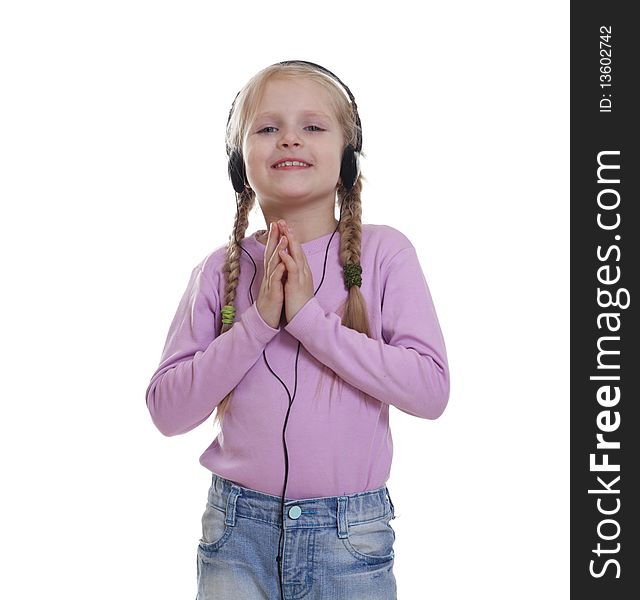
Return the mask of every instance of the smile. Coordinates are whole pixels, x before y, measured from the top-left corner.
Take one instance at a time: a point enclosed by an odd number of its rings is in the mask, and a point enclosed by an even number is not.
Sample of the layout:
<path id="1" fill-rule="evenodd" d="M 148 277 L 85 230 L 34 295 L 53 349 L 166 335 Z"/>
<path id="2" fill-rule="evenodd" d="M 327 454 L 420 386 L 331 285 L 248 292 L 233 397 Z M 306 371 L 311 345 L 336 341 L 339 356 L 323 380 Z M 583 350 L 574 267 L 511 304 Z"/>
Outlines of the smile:
<path id="1" fill-rule="evenodd" d="M 300 161 L 284 161 L 274 165 L 273 168 L 279 169 L 302 168 L 307 168 L 311 166 L 307 163 Z"/>

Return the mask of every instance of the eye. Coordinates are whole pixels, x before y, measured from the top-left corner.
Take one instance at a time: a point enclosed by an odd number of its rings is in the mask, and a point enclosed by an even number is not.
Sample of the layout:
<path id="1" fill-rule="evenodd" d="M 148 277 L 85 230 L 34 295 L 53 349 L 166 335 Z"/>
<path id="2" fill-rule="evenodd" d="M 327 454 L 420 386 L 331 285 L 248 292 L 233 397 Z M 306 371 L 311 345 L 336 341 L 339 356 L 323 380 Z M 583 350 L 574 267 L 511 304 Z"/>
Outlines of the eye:
<path id="1" fill-rule="evenodd" d="M 258 131 L 257 133 L 269 133 L 265 130 L 273 129 L 277 129 L 275 127 L 271 126 L 267 126 Z M 316 128 L 312 130 L 314 131 L 325 131 L 325 130 L 315 125 L 311 125 L 304 128 L 306 129 L 311 128 Z"/>

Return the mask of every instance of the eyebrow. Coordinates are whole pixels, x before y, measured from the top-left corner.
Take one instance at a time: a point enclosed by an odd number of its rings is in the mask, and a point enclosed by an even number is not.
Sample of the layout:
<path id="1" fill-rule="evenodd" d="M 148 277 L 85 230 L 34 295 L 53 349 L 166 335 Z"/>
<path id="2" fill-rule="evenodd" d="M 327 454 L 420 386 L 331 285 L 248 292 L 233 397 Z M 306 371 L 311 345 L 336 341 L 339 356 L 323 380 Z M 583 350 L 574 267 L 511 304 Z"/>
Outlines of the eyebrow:
<path id="1" fill-rule="evenodd" d="M 322 111 L 306 110 L 300 113 L 305 116 L 317 116 L 325 118 L 331 120 L 331 117 Z M 264 113 L 257 114 L 255 118 L 258 119 L 274 117 L 278 117 L 280 115 L 276 112 L 264 112 Z"/>

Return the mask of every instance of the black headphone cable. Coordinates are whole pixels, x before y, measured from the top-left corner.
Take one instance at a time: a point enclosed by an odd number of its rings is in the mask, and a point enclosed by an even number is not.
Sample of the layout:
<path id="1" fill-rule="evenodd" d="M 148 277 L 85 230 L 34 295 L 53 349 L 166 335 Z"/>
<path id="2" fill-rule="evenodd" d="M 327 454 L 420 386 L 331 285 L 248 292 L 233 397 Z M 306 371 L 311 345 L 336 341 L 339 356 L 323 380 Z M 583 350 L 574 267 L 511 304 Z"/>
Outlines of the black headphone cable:
<path id="1" fill-rule="evenodd" d="M 272 369 L 267 360 L 266 353 L 266 349 L 263 350 L 263 356 L 265 364 L 269 370 L 280 382 L 283 386 L 289 398 L 289 406 L 285 418 L 282 435 L 285 460 L 285 479 L 281 498 L 280 519 L 280 535 L 278 555 L 276 559 L 278 566 L 281 600 L 284 600 L 283 589 L 282 554 L 284 547 L 284 541 L 283 537 L 284 529 L 284 506 L 289 467 L 288 452 L 285 435 L 286 429 L 291 408 L 297 389 L 297 369 L 301 343 L 299 340 L 296 354 L 295 369 L 294 392 L 292 397 L 287 386 L 277 374 Z M 340 205 L 340 215 L 338 223 L 328 242 L 325 254 L 322 277 L 320 282 L 314 293 L 315 296 L 323 283 L 325 275 L 329 248 L 335 234 L 339 229 L 342 217 L 342 210 L 343 204 Z M 254 266 L 254 273 L 249 286 L 249 293 L 252 305 L 254 301 L 252 293 L 252 288 L 257 272 L 257 266 L 250 253 L 246 251 L 235 237 L 238 246 L 247 254 Z M 238 195 L 236 192 L 236 198 L 237 210 L 239 210 Z"/>

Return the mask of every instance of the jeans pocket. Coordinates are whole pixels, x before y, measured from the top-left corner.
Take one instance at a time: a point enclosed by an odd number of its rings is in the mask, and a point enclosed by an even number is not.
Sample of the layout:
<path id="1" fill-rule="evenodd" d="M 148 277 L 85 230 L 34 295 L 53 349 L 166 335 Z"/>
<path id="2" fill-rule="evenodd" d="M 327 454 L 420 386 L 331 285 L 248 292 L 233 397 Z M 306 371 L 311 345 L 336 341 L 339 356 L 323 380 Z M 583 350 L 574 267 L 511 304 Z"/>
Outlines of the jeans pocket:
<path id="1" fill-rule="evenodd" d="M 394 559 L 393 545 L 395 541 L 395 532 L 390 524 L 393 514 L 388 514 L 382 518 L 367 522 L 351 524 L 348 525 L 349 536 L 342 540 L 347 549 L 355 558 L 368 564 L 381 564 Z"/>
<path id="2" fill-rule="evenodd" d="M 205 558 L 218 550 L 228 539 L 232 532 L 233 528 L 225 523 L 226 515 L 225 511 L 207 502 L 206 510 L 202 516 L 202 536 L 199 541 L 199 549 Z"/>

